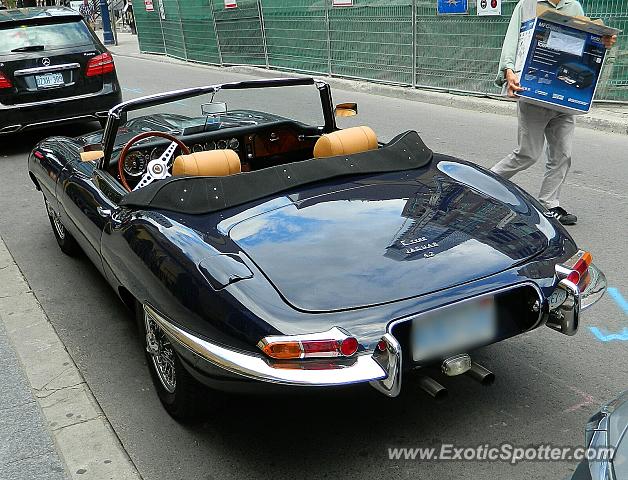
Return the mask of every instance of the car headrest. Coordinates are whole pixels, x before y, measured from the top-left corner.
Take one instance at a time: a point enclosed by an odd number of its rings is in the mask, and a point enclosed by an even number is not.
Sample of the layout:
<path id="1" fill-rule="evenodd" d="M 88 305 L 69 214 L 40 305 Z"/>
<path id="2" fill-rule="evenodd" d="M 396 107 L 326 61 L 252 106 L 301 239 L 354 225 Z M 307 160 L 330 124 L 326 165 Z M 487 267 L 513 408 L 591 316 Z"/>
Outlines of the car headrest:
<path id="1" fill-rule="evenodd" d="M 375 133 L 370 127 L 364 126 L 358 126 L 323 135 L 316 143 L 314 149 L 314 158 L 322 158 L 343 155 L 349 155 L 377 149 L 378 145 L 377 137 Z"/>
<path id="2" fill-rule="evenodd" d="M 241 172 L 241 163 L 238 155 L 235 151 L 228 149 L 223 150 L 215 150 L 198 152 L 179 156 L 175 159 L 172 169 L 172 176 L 225 176 L 235 174 Z"/>

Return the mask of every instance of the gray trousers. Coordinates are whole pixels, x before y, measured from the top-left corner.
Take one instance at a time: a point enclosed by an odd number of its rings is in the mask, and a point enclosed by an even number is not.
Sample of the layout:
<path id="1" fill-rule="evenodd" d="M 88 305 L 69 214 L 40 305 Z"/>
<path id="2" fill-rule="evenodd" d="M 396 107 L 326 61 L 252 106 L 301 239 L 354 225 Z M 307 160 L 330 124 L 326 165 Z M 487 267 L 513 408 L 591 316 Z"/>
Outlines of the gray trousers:
<path id="1" fill-rule="evenodd" d="M 561 188 L 567 176 L 571 165 L 573 142 L 575 127 L 575 116 L 519 101 L 518 106 L 518 147 L 510 154 L 490 169 L 504 178 L 509 178 L 535 164 L 542 155 L 547 140 L 546 154 L 547 158 L 545 172 L 539 195 L 539 200 L 546 208 L 553 208 L 559 206 L 559 197 Z"/>

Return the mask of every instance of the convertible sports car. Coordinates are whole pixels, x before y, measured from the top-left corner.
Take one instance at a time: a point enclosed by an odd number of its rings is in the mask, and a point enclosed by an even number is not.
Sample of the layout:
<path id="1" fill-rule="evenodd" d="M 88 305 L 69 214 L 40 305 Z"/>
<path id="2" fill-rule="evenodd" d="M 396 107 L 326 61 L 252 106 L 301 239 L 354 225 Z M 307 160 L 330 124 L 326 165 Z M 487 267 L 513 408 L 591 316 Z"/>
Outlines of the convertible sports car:
<path id="1" fill-rule="evenodd" d="M 399 395 L 403 379 L 416 382 L 435 397 L 447 392 L 433 375 L 457 376 L 463 373 L 488 383 L 493 373 L 471 360 L 472 350 L 546 325 L 568 336 L 577 331 L 581 312 L 602 298 L 607 280 L 558 222 L 526 192 L 477 165 L 430 151 L 415 131 L 406 131 L 385 144 L 366 126 L 338 130 L 335 117 L 357 114 L 357 104 L 340 104 L 334 109 L 328 84 L 309 78 L 263 80 L 192 88 L 127 101 L 111 109 L 105 131 L 77 138 L 51 137 L 36 146 L 29 158 L 30 177 L 42 194 L 56 240 L 67 255 L 83 250 L 129 307 L 136 311 L 150 370 L 161 401 L 173 417 L 185 417 L 198 405 L 212 401 L 211 388 L 230 391 L 340 386 L 367 383 L 391 398 Z M 272 103 L 275 114 L 252 109 L 252 105 Z M 321 123 L 306 123 L 293 117 L 316 116 Z M 317 102 L 306 106 L 307 92 Z M 217 101 L 230 95 L 234 102 Z M 415 381 L 407 373 L 418 370 Z"/>

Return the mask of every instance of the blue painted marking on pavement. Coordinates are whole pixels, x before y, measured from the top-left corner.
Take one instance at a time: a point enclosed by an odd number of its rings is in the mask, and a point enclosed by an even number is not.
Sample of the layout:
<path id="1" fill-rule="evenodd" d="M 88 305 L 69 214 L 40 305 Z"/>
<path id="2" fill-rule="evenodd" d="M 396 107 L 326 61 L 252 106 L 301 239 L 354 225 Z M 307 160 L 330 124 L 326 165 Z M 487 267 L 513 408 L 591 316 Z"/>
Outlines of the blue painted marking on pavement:
<path id="1" fill-rule="evenodd" d="M 619 307 L 623 310 L 626 315 L 628 315 L 628 300 L 624 299 L 618 289 L 614 288 L 607 288 L 608 293 Z"/>
<path id="2" fill-rule="evenodd" d="M 122 90 L 134 93 L 141 93 L 144 91 L 140 88 L 135 88 L 123 87 Z"/>
<path id="3" fill-rule="evenodd" d="M 609 333 L 609 334 L 602 332 L 599 328 L 590 326 L 589 329 L 594 335 L 597 339 L 603 342 L 607 342 L 615 340 L 620 341 L 628 341 L 628 327 L 623 330 L 622 332 L 613 334 Z"/>

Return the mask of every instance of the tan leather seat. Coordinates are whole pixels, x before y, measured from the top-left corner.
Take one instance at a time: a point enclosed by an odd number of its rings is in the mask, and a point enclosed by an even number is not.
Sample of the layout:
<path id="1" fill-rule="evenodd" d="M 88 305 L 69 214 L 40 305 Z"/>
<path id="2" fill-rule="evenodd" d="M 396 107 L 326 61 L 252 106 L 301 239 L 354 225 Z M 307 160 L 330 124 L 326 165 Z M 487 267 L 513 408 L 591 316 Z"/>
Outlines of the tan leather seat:
<path id="1" fill-rule="evenodd" d="M 173 164 L 172 171 L 172 176 L 227 176 L 241 172 L 241 163 L 238 155 L 235 151 L 228 149 L 223 150 L 217 150 L 205 151 L 178 156 Z"/>
<path id="2" fill-rule="evenodd" d="M 332 133 L 323 135 L 316 143 L 314 149 L 314 157 L 321 158 L 343 155 L 349 155 L 377 149 L 378 147 L 377 137 L 374 131 L 370 127 L 364 126 L 359 126 L 337 131 Z"/>
<path id="3" fill-rule="evenodd" d="M 100 150 L 95 150 L 93 151 L 88 151 L 82 152 L 80 153 L 80 157 L 82 162 L 89 162 L 98 160 L 104 157 L 104 152 Z"/>

